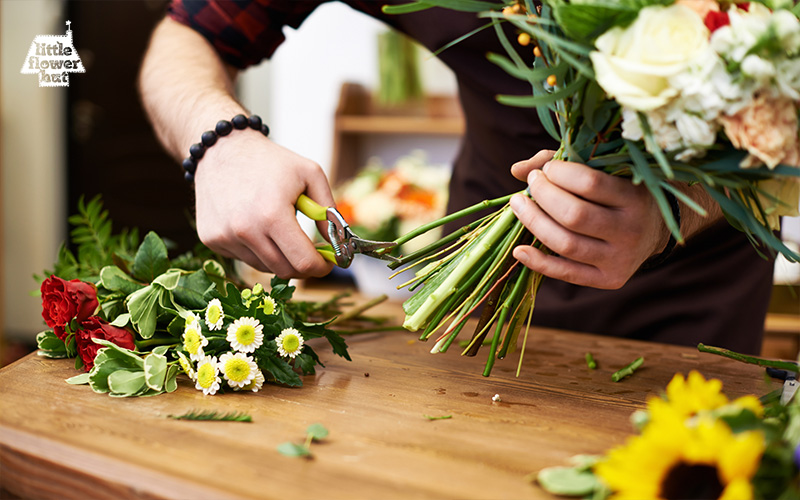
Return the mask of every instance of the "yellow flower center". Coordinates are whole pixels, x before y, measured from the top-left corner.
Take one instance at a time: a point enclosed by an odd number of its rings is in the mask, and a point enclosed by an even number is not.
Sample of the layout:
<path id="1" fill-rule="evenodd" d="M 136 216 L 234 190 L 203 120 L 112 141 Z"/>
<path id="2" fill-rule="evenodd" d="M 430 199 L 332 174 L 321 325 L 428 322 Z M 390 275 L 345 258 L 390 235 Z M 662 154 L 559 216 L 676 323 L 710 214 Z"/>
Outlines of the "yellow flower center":
<path id="1" fill-rule="evenodd" d="M 236 339 L 240 345 L 246 346 L 252 344 L 255 340 L 256 333 L 255 329 L 252 325 L 244 324 L 240 325 L 236 331 Z"/>
<path id="2" fill-rule="evenodd" d="M 275 309 L 275 305 L 274 300 L 270 297 L 265 297 L 262 304 L 261 308 L 264 312 L 265 314 L 270 315 L 274 313 Z"/>
<path id="3" fill-rule="evenodd" d="M 220 320 L 221 316 L 221 311 L 219 307 L 215 305 L 209 307 L 207 314 L 207 318 L 210 323 L 215 324 Z"/>
<path id="4" fill-rule="evenodd" d="M 215 383 L 216 375 L 214 368 L 210 363 L 205 363 L 198 367 L 197 376 L 197 383 L 202 387 L 206 389 L 211 387 Z"/>
<path id="5" fill-rule="evenodd" d="M 250 366 L 246 361 L 238 358 L 232 358 L 227 360 L 224 366 L 224 373 L 228 379 L 234 382 L 241 382 L 249 377 L 250 373 Z"/>
<path id="6" fill-rule="evenodd" d="M 193 355 L 197 354 L 202 342 L 201 338 L 198 332 L 194 329 L 187 329 L 184 334 L 184 347 L 186 351 Z"/>
<path id="7" fill-rule="evenodd" d="M 299 339 L 296 335 L 292 334 L 291 335 L 287 335 L 283 338 L 282 342 L 282 346 L 285 352 L 290 353 L 297 351 L 300 345 Z"/>

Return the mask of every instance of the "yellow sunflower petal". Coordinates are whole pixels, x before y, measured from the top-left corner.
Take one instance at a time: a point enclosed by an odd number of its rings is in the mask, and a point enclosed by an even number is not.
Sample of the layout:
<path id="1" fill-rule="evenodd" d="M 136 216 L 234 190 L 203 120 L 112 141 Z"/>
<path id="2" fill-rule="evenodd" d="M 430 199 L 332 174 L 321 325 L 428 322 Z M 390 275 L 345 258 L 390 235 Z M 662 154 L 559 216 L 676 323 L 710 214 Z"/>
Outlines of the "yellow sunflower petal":
<path id="1" fill-rule="evenodd" d="M 739 479 L 750 480 L 758 469 L 765 447 L 764 437 L 762 433 L 757 431 L 750 431 L 741 433 L 735 436 L 733 440 L 729 441 L 721 452 L 719 459 L 719 465 L 723 479 L 727 483 L 731 483 Z"/>
<path id="2" fill-rule="evenodd" d="M 753 500 L 753 488 L 750 482 L 744 479 L 736 479 L 727 485 L 719 499 L 720 500 Z"/>

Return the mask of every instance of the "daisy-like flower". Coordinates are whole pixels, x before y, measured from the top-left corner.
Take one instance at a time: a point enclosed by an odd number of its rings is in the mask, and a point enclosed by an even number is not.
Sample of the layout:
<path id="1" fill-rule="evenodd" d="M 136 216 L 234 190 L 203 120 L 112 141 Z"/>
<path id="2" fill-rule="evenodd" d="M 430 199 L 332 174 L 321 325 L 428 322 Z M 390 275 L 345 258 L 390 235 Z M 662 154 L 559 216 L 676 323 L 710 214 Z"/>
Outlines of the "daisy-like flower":
<path id="1" fill-rule="evenodd" d="M 258 392 L 261 388 L 265 382 L 265 378 L 263 374 L 260 370 L 256 370 L 255 376 L 253 380 L 248 384 L 242 387 L 241 390 L 246 391 Z"/>
<path id="2" fill-rule="evenodd" d="M 735 434 L 721 419 L 701 418 L 696 425 L 686 425 L 687 421 L 675 413 L 650 423 L 640 436 L 633 437 L 624 445 L 610 451 L 606 459 L 595 465 L 593 472 L 613 490 L 612 499 L 657 499 L 711 498 L 725 500 L 748 500 L 753 498 L 753 487 L 751 481 L 759 466 L 765 447 L 764 435 L 759 431 L 748 431 Z"/>
<path id="3" fill-rule="evenodd" d="M 187 323 L 183 336 L 183 347 L 189 354 L 191 359 L 197 361 L 198 361 L 205 356 L 203 348 L 208 345 L 208 341 L 201 331 L 200 323 L 198 321 L 191 323 Z"/>
<path id="4" fill-rule="evenodd" d="M 258 307 L 263 310 L 265 314 L 270 315 L 277 313 L 277 304 L 275 300 L 270 296 L 268 295 L 263 298 L 262 304 Z"/>
<path id="5" fill-rule="evenodd" d="M 193 323 L 200 323 L 201 319 L 196 313 L 189 311 L 188 311 L 182 316 L 184 316 L 185 322 L 185 326 L 188 326 Z"/>
<path id="6" fill-rule="evenodd" d="M 207 327 L 212 331 L 222 329 L 224 317 L 224 312 L 220 300 L 215 298 L 210 301 L 205 312 L 205 319 Z"/>
<path id="7" fill-rule="evenodd" d="M 304 343 L 304 339 L 298 330 L 294 328 L 285 328 L 276 339 L 277 349 L 280 356 L 294 358 L 300 353 Z"/>
<path id="8" fill-rule="evenodd" d="M 196 374 L 194 369 L 191 363 L 187 357 L 180 351 L 176 351 L 178 358 L 179 363 L 181 367 L 184 372 L 191 380 L 195 381 Z"/>
<path id="9" fill-rule="evenodd" d="M 219 369 L 216 357 L 206 356 L 199 360 L 196 373 L 196 389 L 202 390 L 205 395 L 214 395 L 220 388 L 221 379 L 219 376 Z"/>
<path id="10" fill-rule="evenodd" d="M 229 386 L 233 388 L 242 388 L 249 385 L 256 377 L 256 373 L 260 373 L 252 357 L 240 352 L 235 353 L 229 352 L 222 355 L 219 360 L 219 367 L 225 380 L 227 381 Z"/>
<path id="11" fill-rule="evenodd" d="M 243 317 L 236 320 L 228 327 L 226 339 L 235 351 L 246 353 L 252 353 L 263 344 L 263 327 L 257 319 L 250 317 Z"/>

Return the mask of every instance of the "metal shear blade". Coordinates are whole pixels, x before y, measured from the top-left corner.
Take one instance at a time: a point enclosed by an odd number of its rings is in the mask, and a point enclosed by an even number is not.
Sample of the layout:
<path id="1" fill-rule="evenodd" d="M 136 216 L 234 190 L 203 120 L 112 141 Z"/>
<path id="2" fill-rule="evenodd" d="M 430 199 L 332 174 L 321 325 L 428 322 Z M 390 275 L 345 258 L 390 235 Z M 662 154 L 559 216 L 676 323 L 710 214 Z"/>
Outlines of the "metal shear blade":
<path id="1" fill-rule="evenodd" d="M 328 236 L 333 247 L 338 266 L 344 268 L 349 267 L 355 255 L 359 253 L 375 258 L 397 262 L 399 259 L 385 252 L 395 247 L 397 243 L 367 240 L 359 237 L 351 230 L 348 224 L 339 212 L 330 206 L 327 210 L 328 230 Z"/>

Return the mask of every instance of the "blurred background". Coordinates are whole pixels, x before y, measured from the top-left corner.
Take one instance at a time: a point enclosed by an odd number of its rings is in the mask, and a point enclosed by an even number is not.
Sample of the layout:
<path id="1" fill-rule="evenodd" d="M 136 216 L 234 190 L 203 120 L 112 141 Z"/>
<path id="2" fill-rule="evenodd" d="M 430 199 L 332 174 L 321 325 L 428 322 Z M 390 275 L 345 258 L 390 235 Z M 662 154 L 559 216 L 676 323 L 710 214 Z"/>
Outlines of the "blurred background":
<path id="1" fill-rule="evenodd" d="M 77 211 L 78 198 L 101 194 L 116 229 L 138 227 L 143 233 L 152 229 L 175 243 L 177 251 L 190 249 L 197 241 L 192 225 L 192 192 L 179 167 L 162 151 L 142 111 L 136 91 L 136 75 L 152 28 L 165 14 L 166 0 L 0 0 L 0 109 L 3 123 L 0 138 L 2 213 L 0 239 L 0 364 L 33 350 L 35 335 L 44 328 L 34 275 L 51 267 L 68 232 L 67 217 Z M 271 139 L 321 164 L 343 195 L 362 199 L 363 190 L 376 182 L 375 169 L 397 170 L 394 186 L 414 181 L 407 174 L 428 179 L 421 188 L 434 190 L 445 180 L 463 128 L 453 75 L 436 58 L 387 31 L 383 24 L 333 1 L 317 9 L 298 30 L 287 29 L 287 39 L 272 60 L 244 72 L 237 84 L 240 100 L 271 127 Z M 69 19 L 75 47 L 87 72 L 70 76 L 70 87 L 39 87 L 36 76 L 19 73 L 35 36 L 64 34 Z M 800 340 L 800 304 L 796 284 L 800 282 L 799 267 L 779 262 L 776 272 L 776 291 L 767 354 L 795 358 Z M 350 216 L 367 231 L 399 230 L 395 212 L 377 221 L 368 206 L 354 206 Z M 800 221 L 788 223 L 785 238 L 794 245 L 800 241 Z M 431 211 L 442 201 L 430 196 Z M 373 216 L 371 220 L 358 221 L 361 212 Z"/>

